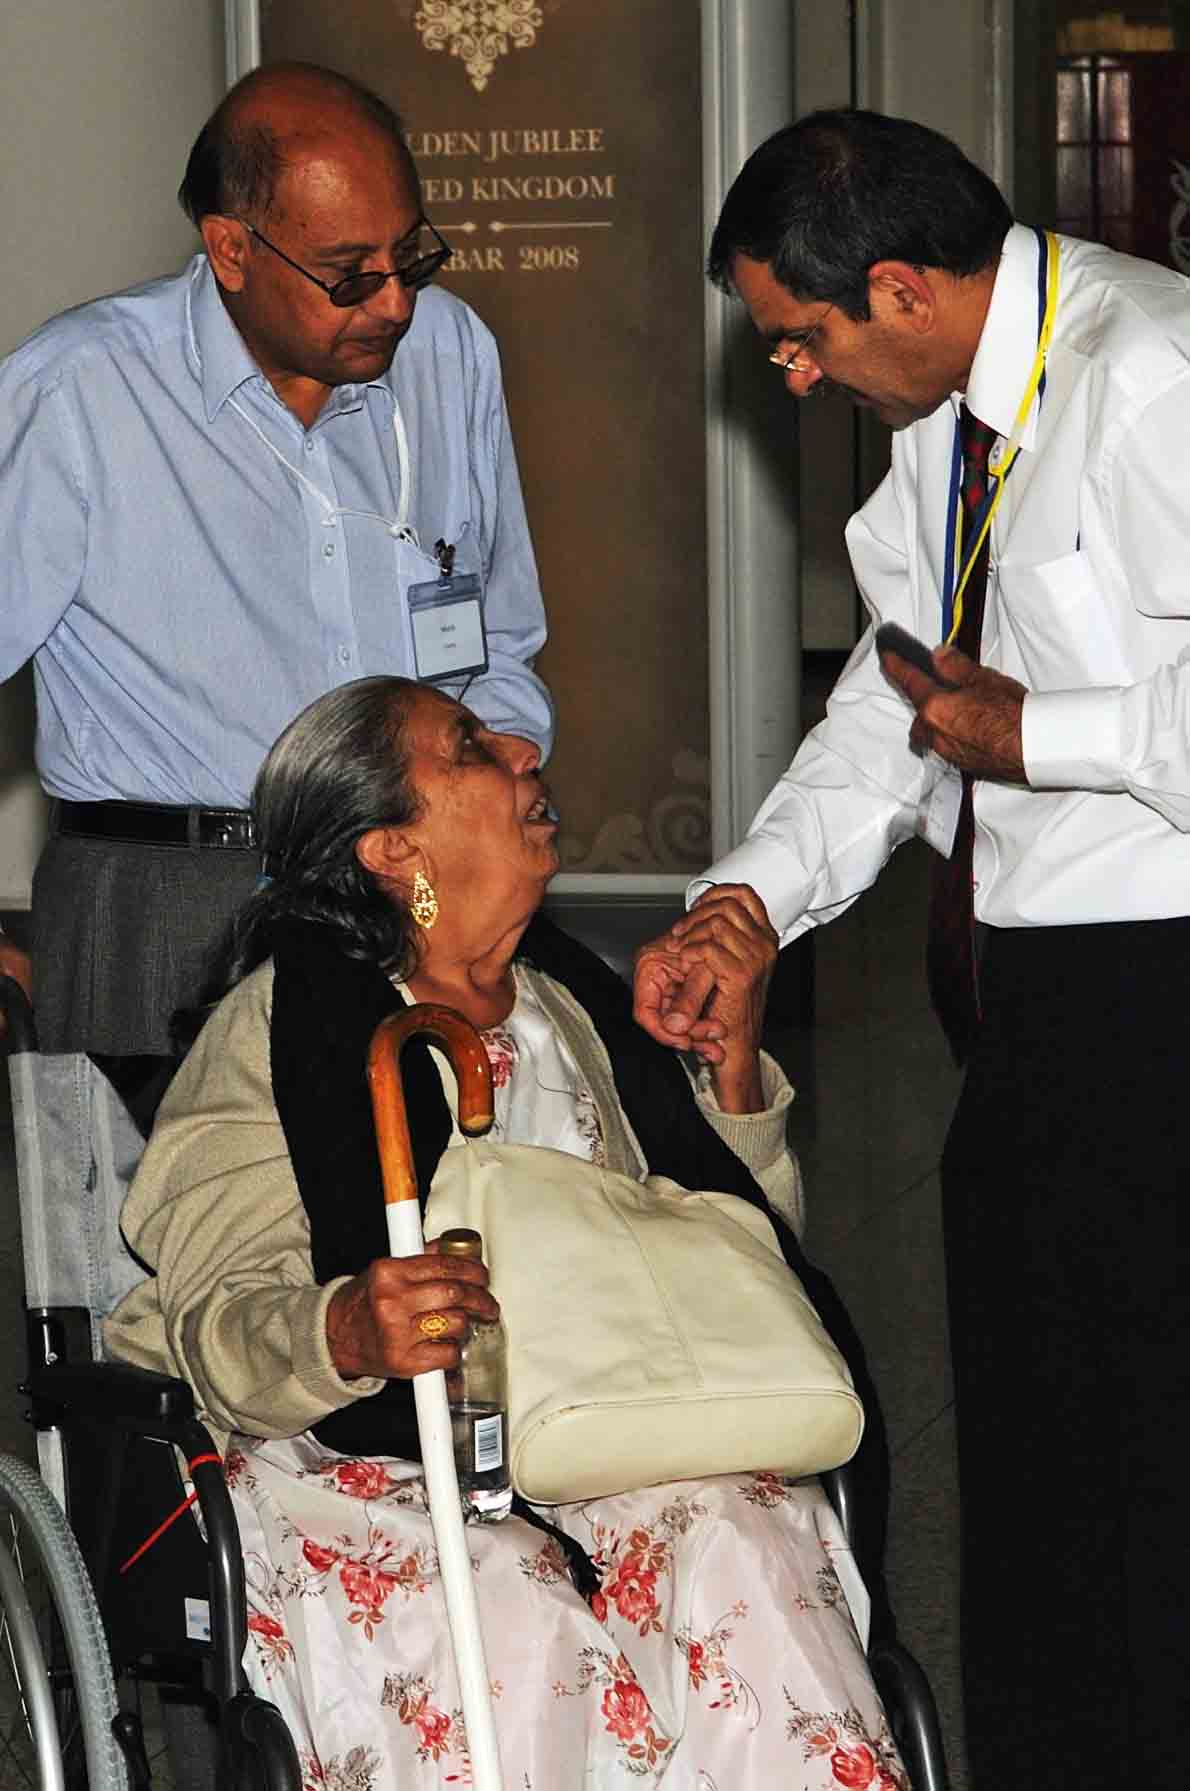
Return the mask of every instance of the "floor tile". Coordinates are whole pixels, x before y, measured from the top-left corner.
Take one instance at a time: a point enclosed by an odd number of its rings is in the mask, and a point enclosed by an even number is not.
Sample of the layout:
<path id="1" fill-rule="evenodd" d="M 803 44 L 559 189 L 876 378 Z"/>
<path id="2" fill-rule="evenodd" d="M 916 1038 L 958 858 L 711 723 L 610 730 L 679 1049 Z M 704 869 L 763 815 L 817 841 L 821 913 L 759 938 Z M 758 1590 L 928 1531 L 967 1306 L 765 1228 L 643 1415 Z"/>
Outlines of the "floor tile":
<path id="1" fill-rule="evenodd" d="M 829 1274 L 857 1325 L 880 1397 L 893 1450 L 916 1434 L 950 1404 L 952 1397 L 945 1308 L 943 1264 L 937 1216 L 938 1194 L 936 1177 L 932 1174 L 834 1249 L 818 1247 L 812 1225 L 809 1234 L 811 1254 Z"/>

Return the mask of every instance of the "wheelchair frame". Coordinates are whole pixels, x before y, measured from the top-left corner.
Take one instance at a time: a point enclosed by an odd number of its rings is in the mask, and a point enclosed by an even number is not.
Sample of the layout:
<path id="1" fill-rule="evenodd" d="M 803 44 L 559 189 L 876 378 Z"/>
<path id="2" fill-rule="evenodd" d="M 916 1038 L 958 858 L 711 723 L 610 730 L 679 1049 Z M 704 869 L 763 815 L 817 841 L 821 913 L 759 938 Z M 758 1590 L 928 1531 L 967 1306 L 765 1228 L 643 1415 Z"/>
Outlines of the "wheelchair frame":
<path id="1" fill-rule="evenodd" d="M 212 1439 L 195 1414 L 192 1390 L 179 1380 L 123 1363 L 91 1359 L 91 1315 L 85 1308 L 26 1305 L 27 1373 L 22 1385 L 37 1438 L 41 1477 L 13 1458 L 0 1456 L 0 1493 L 9 1488 L 10 1528 L 28 1551 L 31 1536 L 56 1610 L 49 1658 L 38 1662 L 18 1564 L 0 1532 L 6 1570 L 0 1580 L 1 1621 L 14 1639 L 12 1658 L 19 1686 L 30 1686 L 25 1712 L 46 1791 L 80 1786 L 80 1762 L 62 1764 L 55 1701 L 77 1688 L 88 1791 L 148 1791 L 151 1778 L 138 1714 L 117 1709 L 113 1682 L 124 1675 L 165 1686 L 215 1707 L 218 1732 L 217 1791 L 302 1791 L 295 1744 L 275 1707 L 248 1690 L 241 1665 L 248 1632 L 243 1565 L 236 1517 Z M 37 1046 L 32 1016 L 22 991 L 0 978 L 16 1123 L 20 1132 L 21 1076 Z M 176 1450 L 188 1463 L 200 1521 L 173 1522 L 138 1556 L 147 1536 L 186 1501 Z"/>

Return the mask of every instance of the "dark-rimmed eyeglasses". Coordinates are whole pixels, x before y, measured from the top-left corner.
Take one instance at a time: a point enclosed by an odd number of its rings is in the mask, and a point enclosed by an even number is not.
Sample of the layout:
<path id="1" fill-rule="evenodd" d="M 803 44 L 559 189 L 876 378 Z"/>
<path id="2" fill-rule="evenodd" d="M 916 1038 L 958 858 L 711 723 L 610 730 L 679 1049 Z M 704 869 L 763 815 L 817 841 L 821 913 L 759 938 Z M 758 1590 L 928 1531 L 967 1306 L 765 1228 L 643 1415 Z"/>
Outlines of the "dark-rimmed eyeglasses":
<path id="1" fill-rule="evenodd" d="M 337 308 L 352 308 L 371 299 L 390 279 L 397 279 L 404 288 L 416 291 L 428 284 L 454 252 L 431 222 L 423 215 L 414 228 L 402 241 L 397 250 L 398 264 L 392 271 L 368 270 L 348 275 L 333 283 L 326 282 L 295 261 L 246 220 L 238 219 L 255 239 L 323 291 Z M 425 246 L 427 231 L 434 244 L 430 249 Z"/>

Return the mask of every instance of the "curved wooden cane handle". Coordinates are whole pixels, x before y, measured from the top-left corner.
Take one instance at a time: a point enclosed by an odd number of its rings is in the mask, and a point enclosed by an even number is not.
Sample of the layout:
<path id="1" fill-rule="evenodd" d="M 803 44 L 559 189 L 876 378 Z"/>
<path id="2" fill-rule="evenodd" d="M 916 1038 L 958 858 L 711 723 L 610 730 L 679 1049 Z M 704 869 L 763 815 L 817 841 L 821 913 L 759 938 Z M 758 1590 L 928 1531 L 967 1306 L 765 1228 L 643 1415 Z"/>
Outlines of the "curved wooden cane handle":
<path id="1" fill-rule="evenodd" d="M 419 1197 L 399 1061 L 405 1041 L 415 1034 L 424 1034 L 445 1052 L 458 1082 L 458 1124 L 471 1137 L 488 1131 L 494 1118 L 491 1069 L 485 1048 L 475 1028 L 458 1011 L 440 1004 L 419 1003 L 386 1017 L 376 1028 L 369 1047 L 367 1068 L 386 1205 Z"/>

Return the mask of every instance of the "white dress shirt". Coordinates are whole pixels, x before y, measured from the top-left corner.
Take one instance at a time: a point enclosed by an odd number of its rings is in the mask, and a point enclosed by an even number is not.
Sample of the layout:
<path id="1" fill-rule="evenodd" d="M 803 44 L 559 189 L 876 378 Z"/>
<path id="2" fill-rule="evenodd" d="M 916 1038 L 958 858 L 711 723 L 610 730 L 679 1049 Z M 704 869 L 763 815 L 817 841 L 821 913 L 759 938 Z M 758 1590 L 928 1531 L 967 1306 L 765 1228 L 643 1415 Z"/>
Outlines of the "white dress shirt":
<path id="1" fill-rule="evenodd" d="M 1024 683 L 1023 746 L 1028 788 L 983 781 L 975 783 L 976 918 L 1002 928 L 1158 918 L 1190 913 L 1190 281 L 1167 269 L 1072 239 L 1060 238 L 1059 300 L 1042 398 L 1033 407 L 992 528 L 981 660 Z M 762 805 L 743 841 L 691 887 L 691 898 L 709 882 L 748 882 L 761 894 L 783 943 L 842 912 L 874 879 L 893 850 L 916 831 L 927 836 L 930 811 L 952 769 L 908 749 L 912 710 L 882 676 L 869 627 L 835 687 L 826 715 Z M 846 529 L 853 571 L 873 625 L 891 619 L 932 644 L 940 641 L 947 516 L 959 393 L 930 416 L 893 437 L 891 472 Z M 1007 237 L 965 398 L 971 410 L 1007 438 L 1028 382 L 1038 340 L 1039 237 L 1016 225 Z"/>

